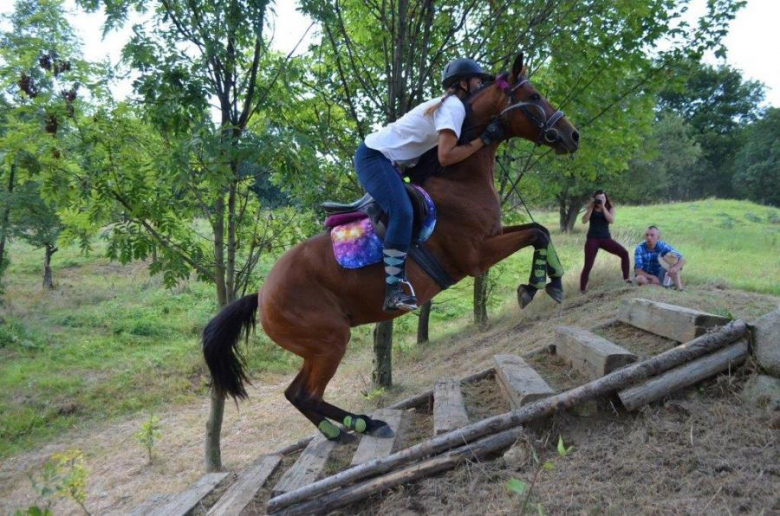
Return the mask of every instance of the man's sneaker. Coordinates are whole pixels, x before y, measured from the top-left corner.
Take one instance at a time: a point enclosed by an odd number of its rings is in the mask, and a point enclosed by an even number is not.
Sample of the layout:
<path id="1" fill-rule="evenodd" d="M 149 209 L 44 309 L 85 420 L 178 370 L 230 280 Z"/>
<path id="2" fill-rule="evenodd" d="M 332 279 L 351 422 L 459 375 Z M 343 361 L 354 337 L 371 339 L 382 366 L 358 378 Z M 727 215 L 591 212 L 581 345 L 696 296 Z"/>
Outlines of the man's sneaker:
<path id="1" fill-rule="evenodd" d="M 417 309 L 417 300 L 412 287 L 410 283 L 403 281 L 392 284 L 386 284 L 385 296 L 383 310 L 389 312 L 398 310 L 409 311 Z M 403 285 L 408 285 L 412 294 L 406 294 L 403 289 Z"/>

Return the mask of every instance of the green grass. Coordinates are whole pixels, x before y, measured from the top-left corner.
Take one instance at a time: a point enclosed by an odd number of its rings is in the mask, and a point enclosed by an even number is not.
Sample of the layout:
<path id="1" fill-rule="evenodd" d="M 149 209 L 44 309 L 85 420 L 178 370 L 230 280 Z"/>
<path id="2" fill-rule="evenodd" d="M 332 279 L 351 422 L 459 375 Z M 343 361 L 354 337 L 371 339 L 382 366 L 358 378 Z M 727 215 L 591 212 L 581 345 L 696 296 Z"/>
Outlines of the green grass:
<path id="1" fill-rule="evenodd" d="M 0 458 L 30 448 L 74 427 L 106 418 L 116 418 L 168 404 L 188 403 L 205 395 L 207 378 L 198 343 L 200 329 L 216 312 L 213 287 L 193 280 L 165 290 L 159 278 L 150 278 L 143 263 L 122 266 L 102 258 L 103 244 L 96 240 L 94 253 L 86 257 L 76 248 L 63 247 L 54 257 L 55 292 L 44 292 L 40 289 L 42 252 L 16 242 L 11 246 L 11 265 L 5 279 L 6 303 L 0 310 L 4 323 L 0 324 Z M 746 202 L 707 200 L 698 202 L 636 207 L 618 207 L 617 220 L 611 232 L 632 252 L 649 223 L 660 225 L 664 239 L 684 253 L 689 262 L 684 277 L 692 285 L 709 284 L 780 296 L 780 210 Z M 436 297 L 431 319 L 431 338 L 455 337 L 471 330 L 473 281 L 467 280 Z M 493 268 L 490 310 L 492 315 L 515 303 L 515 288 L 528 280 L 531 250 L 525 249 Z M 567 286 L 573 289 L 581 269 L 585 228 L 579 223 L 571 235 L 557 232 L 557 213 L 538 211 L 535 218 L 553 230 L 553 238 L 567 273 Z M 268 373 L 288 373 L 296 369 L 299 361 L 260 334 L 252 339 L 249 366 L 255 378 Z M 413 315 L 395 320 L 396 352 L 414 357 L 417 317 Z M 601 252 L 597 261 L 609 277 L 620 282 L 618 259 Z M 370 345 L 370 326 L 355 329 L 351 346 Z M 273 264 L 270 256 L 260 265 L 263 273 Z"/>

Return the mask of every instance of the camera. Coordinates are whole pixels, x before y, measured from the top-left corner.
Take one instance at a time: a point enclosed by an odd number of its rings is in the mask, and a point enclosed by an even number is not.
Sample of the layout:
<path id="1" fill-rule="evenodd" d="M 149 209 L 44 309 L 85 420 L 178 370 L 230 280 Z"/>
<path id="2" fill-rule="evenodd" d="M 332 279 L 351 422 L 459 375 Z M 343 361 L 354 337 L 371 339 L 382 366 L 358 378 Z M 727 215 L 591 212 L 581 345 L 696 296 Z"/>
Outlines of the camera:
<path id="1" fill-rule="evenodd" d="M 595 205 L 601 205 L 603 203 L 602 199 L 598 198 L 594 198 L 594 201 L 593 201 Z"/>

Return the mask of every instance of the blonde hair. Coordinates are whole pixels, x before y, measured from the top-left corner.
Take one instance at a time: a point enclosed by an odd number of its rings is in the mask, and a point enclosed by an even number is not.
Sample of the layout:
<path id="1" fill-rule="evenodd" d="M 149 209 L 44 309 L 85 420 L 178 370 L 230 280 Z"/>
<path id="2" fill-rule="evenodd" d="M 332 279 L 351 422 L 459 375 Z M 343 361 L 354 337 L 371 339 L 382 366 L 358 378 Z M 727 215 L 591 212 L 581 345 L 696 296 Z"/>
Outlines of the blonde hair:
<path id="1" fill-rule="evenodd" d="M 457 90 L 456 86 L 451 86 L 447 91 L 445 95 L 441 98 L 440 102 L 433 105 L 428 108 L 425 112 L 425 116 L 432 116 L 436 110 L 440 108 L 449 97 L 455 94 Z"/>

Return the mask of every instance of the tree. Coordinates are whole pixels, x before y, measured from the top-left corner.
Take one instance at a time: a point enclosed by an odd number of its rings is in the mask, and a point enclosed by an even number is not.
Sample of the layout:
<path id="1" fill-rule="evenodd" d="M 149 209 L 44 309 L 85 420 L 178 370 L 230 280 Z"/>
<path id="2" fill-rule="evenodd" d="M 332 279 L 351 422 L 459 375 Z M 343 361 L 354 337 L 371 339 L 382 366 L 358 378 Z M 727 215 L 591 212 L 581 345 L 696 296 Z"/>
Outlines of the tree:
<path id="1" fill-rule="evenodd" d="M 735 170 L 733 178 L 733 187 L 738 194 L 757 202 L 780 206 L 780 190 L 778 186 L 780 182 L 780 109 L 772 108 L 767 110 L 763 117 L 750 125 L 745 130 L 744 139 L 745 143 L 735 158 Z"/>
<path id="2" fill-rule="evenodd" d="M 55 210 L 51 207 L 41 198 L 40 185 L 32 180 L 21 185 L 14 193 L 10 219 L 10 236 L 22 239 L 34 247 L 44 249 L 42 288 L 49 290 L 54 289 L 51 263 L 52 255 L 58 251 L 57 240 L 63 226 Z"/>
<path id="3" fill-rule="evenodd" d="M 755 81 L 745 81 L 739 71 L 727 65 L 711 66 L 692 60 L 685 60 L 675 66 L 673 77 L 679 78 L 669 82 L 659 95 L 659 108 L 661 112 L 673 112 L 679 115 L 692 127 L 695 138 L 702 150 L 702 165 L 685 177 L 684 188 L 687 193 L 684 199 L 699 198 L 708 196 L 733 197 L 734 157 L 742 146 L 742 128 L 757 119 L 760 114 L 759 106 L 764 97 L 763 85 Z"/>

